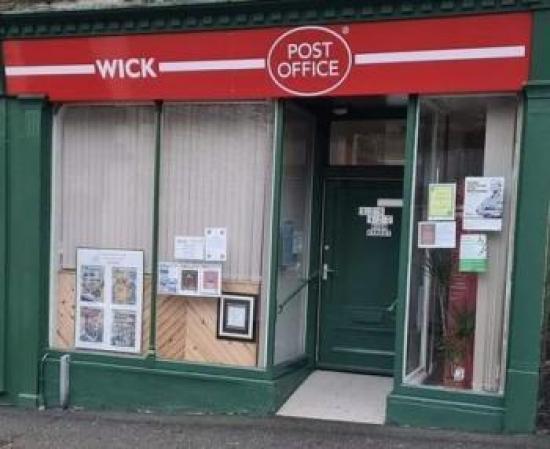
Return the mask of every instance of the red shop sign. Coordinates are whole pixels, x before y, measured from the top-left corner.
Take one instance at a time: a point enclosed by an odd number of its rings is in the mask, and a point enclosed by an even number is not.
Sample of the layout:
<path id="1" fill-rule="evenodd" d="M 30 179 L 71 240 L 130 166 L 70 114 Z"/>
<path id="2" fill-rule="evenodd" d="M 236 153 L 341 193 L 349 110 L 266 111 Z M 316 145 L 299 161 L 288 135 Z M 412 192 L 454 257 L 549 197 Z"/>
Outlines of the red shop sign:
<path id="1" fill-rule="evenodd" d="M 3 42 L 7 91 L 9 95 L 32 94 L 46 95 L 54 101 L 245 99 L 257 99 L 295 96 L 395 94 L 400 93 L 443 93 L 513 91 L 521 89 L 528 79 L 531 32 L 531 13 L 510 14 L 344 24 L 324 27 L 317 26 L 143 35 L 13 40 Z"/>

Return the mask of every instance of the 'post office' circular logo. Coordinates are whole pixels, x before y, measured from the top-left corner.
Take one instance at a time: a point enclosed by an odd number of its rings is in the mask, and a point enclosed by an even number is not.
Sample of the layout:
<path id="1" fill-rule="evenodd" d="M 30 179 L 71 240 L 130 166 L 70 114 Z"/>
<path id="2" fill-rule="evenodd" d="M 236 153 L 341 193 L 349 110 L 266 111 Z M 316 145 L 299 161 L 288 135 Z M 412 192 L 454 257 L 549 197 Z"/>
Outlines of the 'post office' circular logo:
<path id="1" fill-rule="evenodd" d="M 267 63 L 269 74 L 273 81 L 282 89 L 291 94 L 301 96 L 316 96 L 325 94 L 339 87 L 345 80 L 349 74 L 352 64 L 352 55 L 348 43 L 337 33 L 329 28 L 317 26 L 305 26 L 290 30 L 281 35 L 273 44 L 269 52 Z"/>

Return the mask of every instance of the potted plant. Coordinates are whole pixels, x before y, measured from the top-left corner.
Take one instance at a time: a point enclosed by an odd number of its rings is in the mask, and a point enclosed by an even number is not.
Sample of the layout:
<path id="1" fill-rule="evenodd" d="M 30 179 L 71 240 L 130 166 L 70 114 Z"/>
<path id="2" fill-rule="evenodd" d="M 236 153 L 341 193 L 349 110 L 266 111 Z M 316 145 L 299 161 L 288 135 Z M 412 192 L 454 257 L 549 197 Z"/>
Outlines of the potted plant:
<path id="1" fill-rule="evenodd" d="M 426 251 L 424 262 L 424 268 L 432 280 L 432 293 L 436 299 L 436 305 L 435 316 L 438 320 L 434 323 L 436 338 L 435 348 L 439 353 L 439 359 L 440 369 L 434 371 L 441 376 L 441 380 L 444 385 L 459 388 L 468 388 L 471 383 L 471 374 L 473 362 L 473 345 L 475 330 L 475 307 L 462 302 L 458 304 L 450 304 L 449 295 L 451 280 L 456 263 L 450 250 L 439 249 Z"/>
<path id="2" fill-rule="evenodd" d="M 442 336 L 441 341 L 440 349 L 443 355 L 444 363 L 443 381 L 444 385 L 459 388 L 469 388 L 471 383 L 471 373 L 473 358 L 473 348 L 475 329 L 475 311 L 465 306 L 451 310 L 448 322 L 447 334 Z"/>

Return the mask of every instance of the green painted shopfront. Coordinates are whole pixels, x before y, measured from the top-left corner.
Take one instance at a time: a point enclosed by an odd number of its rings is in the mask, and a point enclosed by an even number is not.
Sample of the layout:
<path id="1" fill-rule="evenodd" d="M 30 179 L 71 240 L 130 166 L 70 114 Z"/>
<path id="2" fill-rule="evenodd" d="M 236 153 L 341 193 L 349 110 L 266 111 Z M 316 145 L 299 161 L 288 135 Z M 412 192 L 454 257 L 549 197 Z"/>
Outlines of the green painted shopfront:
<path id="1" fill-rule="evenodd" d="M 517 433 L 534 432 L 542 390 L 543 336 L 547 310 L 550 177 L 550 4 L 547 0 L 365 1 L 296 1 L 213 2 L 83 9 L 22 10 L 0 14 L 2 80 L 0 114 L 0 402 L 25 407 L 74 407 L 180 413 L 274 414 L 287 407 L 295 395 L 318 375 L 332 375 L 329 389 L 342 398 L 364 381 L 354 395 L 385 424 Z"/>

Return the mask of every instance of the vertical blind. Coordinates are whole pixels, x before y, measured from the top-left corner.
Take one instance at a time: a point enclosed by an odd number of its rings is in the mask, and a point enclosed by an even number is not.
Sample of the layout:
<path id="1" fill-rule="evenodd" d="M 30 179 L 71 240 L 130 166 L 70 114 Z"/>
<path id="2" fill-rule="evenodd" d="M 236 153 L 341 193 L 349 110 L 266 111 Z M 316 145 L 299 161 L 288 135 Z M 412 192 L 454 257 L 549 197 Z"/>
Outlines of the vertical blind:
<path id="1" fill-rule="evenodd" d="M 262 261 L 262 250 L 266 217 L 267 196 L 270 192 L 273 111 L 271 103 L 207 104 L 196 104 L 167 105 L 164 110 L 162 138 L 160 193 L 159 260 L 174 260 L 174 236 L 203 236 L 205 227 L 225 227 L 228 233 L 228 259 L 223 265 L 223 278 L 231 280 L 257 282 L 261 281 Z"/>
<path id="2" fill-rule="evenodd" d="M 77 247 L 89 247 L 145 250 L 146 271 L 150 271 L 151 242 L 152 238 L 155 129 L 154 107 L 146 106 L 68 106 L 61 110 L 57 128 L 57 162 L 56 225 L 57 247 L 61 268 L 75 269 Z"/>
<path id="3" fill-rule="evenodd" d="M 506 308 L 507 302 L 507 282 L 509 251 L 511 247 L 509 240 L 512 223 L 512 210 L 514 206 L 512 200 L 515 196 L 513 179 L 516 136 L 517 104 L 514 98 L 496 99 L 487 106 L 484 163 L 484 176 L 505 176 L 507 181 L 505 185 L 504 206 L 505 213 L 501 232 L 489 236 L 487 249 L 490 259 L 486 274 L 478 278 L 478 293 L 477 298 L 474 358 L 473 389 L 492 392 L 497 392 L 503 385 L 501 377 L 503 361 L 503 332 L 507 318 Z"/>

